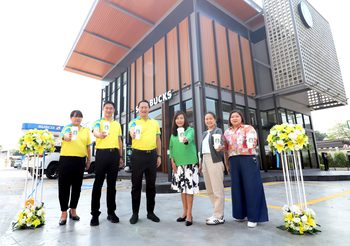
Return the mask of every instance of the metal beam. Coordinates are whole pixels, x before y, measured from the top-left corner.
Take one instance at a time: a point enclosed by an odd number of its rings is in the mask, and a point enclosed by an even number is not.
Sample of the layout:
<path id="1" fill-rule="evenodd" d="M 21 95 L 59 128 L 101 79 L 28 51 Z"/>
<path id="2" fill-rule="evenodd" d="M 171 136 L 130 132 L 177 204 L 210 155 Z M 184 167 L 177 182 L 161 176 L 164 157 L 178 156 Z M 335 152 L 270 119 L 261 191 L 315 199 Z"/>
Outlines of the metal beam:
<path id="1" fill-rule="evenodd" d="M 244 21 L 245 24 L 249 24 L 250 22 L 254 20 L 261 15 L 262 15 L 262 12 L 261 12 L 257 14 L 248 19 L 249 20 Z"/>
<path id="2" fill-rule="evenodd" d="M 107 1 L 108 5 L 109 5 L 113 8 L 124 13 L 125 14 L 130 16 L 150 26 L 154 26 L 155 24 L 155 23 L 135 13 L 134 13 L 127 9 L 113 2 L 109 1 Z"/>
<path id="3" fill-rule="evenodd" d="M 98 77 L 102 79 L 102 76 L 100 75 L 89 72 L 83 70 L 68 66 L 66 66 L 66 68 L 71 69 L 75 71 L 84 73 L 90 75 Z"/>
<path id="4" fill-rule="evenodd" d="M 83 53 L 84 52 L 73 51 L 73 53 L 77 53 L 78 54 L 89 58 L 97 61 L 100 62 L 104 63 L 108 65 L 114 65 L 114 63 L 98 58 L 94 56 Z"/>
<path id="5" fill-rule="evenodd" d="M 85 30 L 83 31 L 93 36 L 102 40 L 110 43 L 121 48 L 128 50 L 130 50 L 130 47 L 123 44 L 110 39 L 94 32 L 89 31 Z"/>

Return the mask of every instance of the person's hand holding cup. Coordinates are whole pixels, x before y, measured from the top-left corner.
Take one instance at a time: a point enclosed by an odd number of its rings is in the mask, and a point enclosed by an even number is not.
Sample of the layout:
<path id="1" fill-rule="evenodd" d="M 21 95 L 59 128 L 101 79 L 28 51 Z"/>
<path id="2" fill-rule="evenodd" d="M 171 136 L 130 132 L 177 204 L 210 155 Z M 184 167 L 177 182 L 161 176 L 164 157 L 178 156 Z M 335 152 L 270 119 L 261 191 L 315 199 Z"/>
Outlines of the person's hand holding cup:
<path id="1" fill-rule="evenodd" d="M 70 142 L 72 139 L 72 132 L 67 132 L 69 133 L 65 133 L 63 137 L 64 140 L 68 142 Z"/>
<path id="2" fill-rule="evenodd" d="M 74 141 L 77 139 L 78 131 L 78 126 L 72 126 L 71 129 L 71 140 Z"/>
<path id="3" fill-rule="evenodd" d="M 134 127 L 134 139 L 138 140 L 141 139 L 141 126 L 137 125 Z"/>
<path id="4" fill-rule="evenodd" d="M 182 127 L 178 127 L 177 130 L 179 142 L 184 143 L 186 142 L 183 140 L 187 139 L 186 140 L 188 139 L 186 138 L 184 132 L 184 128 Z"/>
<path id="5" fill-rule="evenodd" d="M 222 149 L 221 142 L 221 134 L 213 134 L 212 137 L 213 135 L 214 145 L 214 149 L 218 151 L 220 151 Z"/>

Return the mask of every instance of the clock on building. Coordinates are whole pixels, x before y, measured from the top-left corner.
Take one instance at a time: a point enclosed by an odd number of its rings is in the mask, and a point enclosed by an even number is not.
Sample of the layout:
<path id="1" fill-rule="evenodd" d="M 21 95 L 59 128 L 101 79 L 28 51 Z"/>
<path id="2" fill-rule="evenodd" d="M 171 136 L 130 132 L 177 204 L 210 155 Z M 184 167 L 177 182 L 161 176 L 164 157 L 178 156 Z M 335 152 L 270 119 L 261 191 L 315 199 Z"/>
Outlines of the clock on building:
<path id="1" fill-rule="evenodd" d="M 311 28 L 313 27 L 313 19 L 310 11 L 308 6 L 307 5 L 304 1 L 301 1 L 298 6 L 299 14 L 303 23 L 306 27 Z"/>

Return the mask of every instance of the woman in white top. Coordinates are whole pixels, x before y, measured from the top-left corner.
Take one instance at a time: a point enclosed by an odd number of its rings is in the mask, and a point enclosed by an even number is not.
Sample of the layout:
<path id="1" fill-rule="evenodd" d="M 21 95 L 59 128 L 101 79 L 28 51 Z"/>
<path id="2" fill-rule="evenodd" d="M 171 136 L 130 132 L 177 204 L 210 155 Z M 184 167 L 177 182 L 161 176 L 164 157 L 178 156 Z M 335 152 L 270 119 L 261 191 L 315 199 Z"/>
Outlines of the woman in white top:
<path id="1" fill-rule="evenodd" d="M 223 183 L 224 177 L 224 171 L 225 169 L 223 161 L 223 153 L 221 152 L 223 149 L 223 145 L 222 130 L 216 126 L 216 118 L 215 113 L 209 112 L 205 114 L 205 124 L 207 128 L 207 131 L 203 132 L 201 145 L 200 150 L 200 158 L 201 156 L 200 169 L 202 170 L 206 188 L 209 197 L 212 204 L 214 208 L 213 215 L 206 219 L 206 224 L 211 225 L 216 225 L 225 223 L 224 216 L 224 187 Z M 220 141 L 216 149 L 214 147 L 214 134 L 219 134 L 215 137 L 220 137 Z"/>

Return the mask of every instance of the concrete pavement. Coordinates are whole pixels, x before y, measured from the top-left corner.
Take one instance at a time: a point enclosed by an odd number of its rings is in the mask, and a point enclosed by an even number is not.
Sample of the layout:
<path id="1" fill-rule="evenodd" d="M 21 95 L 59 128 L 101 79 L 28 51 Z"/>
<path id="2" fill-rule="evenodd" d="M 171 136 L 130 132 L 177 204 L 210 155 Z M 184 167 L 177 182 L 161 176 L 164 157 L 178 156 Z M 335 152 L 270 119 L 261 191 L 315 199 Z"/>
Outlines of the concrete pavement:
<path id="1" fill-rule="evenodd" d="M 204 190 L 194 198 L 193 218 L 194 224 L 188 228 L 182 223 L 175 222 L 176 218 L 181 215 L 181 203 L 179 194 L 157 194 L 155 212 L 161 219 L 161 223 L 154 223 L 146 218 L 145 203 L 145 193 L 142 194 L 142 199 L 139 223 L 130 226 L 129 220 L 131 213 L 130 181 L 122 179 L 117 184 L 117 213 L 121 223 L 113 224 L 106 220 L 105 187 L 101 201 L 100 227 L 90 227 L 90 208 L 91 190 L 93 179 L 85 179 L 78 208 L 81 221 L 77 222 L 68 220 L 67 226 L 58 226 L 60 211 L 57 196 L 57 180 L 45 180 L 45 191 L 46 225 L 41 228 L 34 230 L 10 231 L 9 226 L 10 221 L 15 219 L 21 200 L 24 183 L 25 171 L 17 170 L 0 171 L 1 199 L 4 206 L 1 210 L 1 232 L 0 245 L 130 245 L 196 245 L 324 245 L 328 244 L 337 245 L 350 245 L 350 239 L 348 233 L 350 228 L 348 224 L 350 217 L 350 181 L 334 181 L 322 182 L 318 181 L 306 182 L 307 199 L 310 203 L 310 207 L 315 210 L 322 232 L 314 236 L 297 236 L 275 228 L 282 224 L 282 214 L 280 208 L 285 202 L 284 186 L 282 182 L 274 182 L 264 183 L 269 212 L 270 222 L 259 224 L 257 228 L 251 229 L 246 227 L 246 222 L 240 223 L 233 221 L 231 214 L 230 188 L 225 189 L 226 196 L 225 211 L 226 223 L 222 225 L 212 226 L 205 225 L 205 218 L 211 215 L 212 208 Z M 12 184 L 9 180 L 15 180 Z"/>

